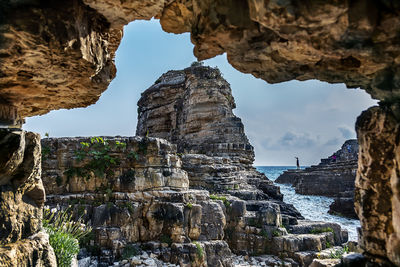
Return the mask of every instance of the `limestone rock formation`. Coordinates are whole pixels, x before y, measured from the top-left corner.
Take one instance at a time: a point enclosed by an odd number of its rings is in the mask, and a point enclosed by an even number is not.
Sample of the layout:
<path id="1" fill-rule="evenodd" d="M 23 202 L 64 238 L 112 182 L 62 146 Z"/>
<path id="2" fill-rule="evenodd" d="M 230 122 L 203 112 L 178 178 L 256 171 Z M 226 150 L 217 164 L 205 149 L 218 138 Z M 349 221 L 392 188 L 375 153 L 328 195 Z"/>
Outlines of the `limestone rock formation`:
<path id="1" fill-rule="evenodd" d="M 229 83 L 222 76 L 219 69 L 204 66 L 195 62 L 191 67 L 177 71 L 170 71 L 164 74 L 149 88 L 143 92 L 138 104 L 138 121 L 136 134 L 140 136 L 152 136 L 166 139 L 177 144 L 178 152 L 182 154 L 183 168 L 188 172 L 191 188 L 207 189 L 209 191 L 219 193 L 226 193 L 247 200 L 272 200 L 281 201 L 282 197 L 278 187 L 263 174 L 256 171 L 252 164 L 254 160 L 254 150 L 244 132 L 244 126 L 240 119 L 233 114 L 235 103 Z M 297 217 L 302 218 L 298 212 Z"/>
<path id="2" fill-rule="evenodd" d="M 0 185 L 1 189 L 0 196 L 0 264 L 7 264 L 4 266 L 56 266 L 54 253 L 49 243 L 47 234 L 41 232 L 42 214 L 42 210 L 45 199 L 45 193 L 41 178 L 41 160 L 40 139 L 38 134 L 17 130 L 12 130 L 0 129 Z"/>
<path id="3" fill-rule="evenodd" d="M 397 40 L 397 29 L 400 24 L 398 4 L 388 1 L 324 2 L 312 1 L 305 4 L 300 1 L 281 2 L 240 1 L 221 2 L 198 0 L 183 1 L 163 0 L 117 2 L 108 0 L 63 0 L 58 2 L 34 1 L 2 1 L 1 6 L 1 67 L 0 72 L 1 102 L 10 109 L 16 109 L 20 118 L 45 113 L 53 109 L 86 106 L 96 101 L 115 75 L 113 56 L 121 38 L 122 26 L 134 20 L 158 17 L 164 31 L 176 33 L 190 32 L 192 41 L 195 45 L 194 53 L 200 59 L 210 58 L 226 52 L 230 63 L 237 69 L 273 83 L 296 79 L 300 80 L 317 79 L 333 83 L 344 82 L 350 87 L 363 87 L 376 98 L 389 99 L 399 95 L 398 88 L 399 48 Z M 50 65 L 52 72 L 46 71 Z"/>
<path id="4" fill-rule="evenodd" d="M 226 221 L 224 212 L 225 206 L 221 203 L 211 200 L 208 191 L 189 190 L 189 181 L 186 172 L 181 169 L 181 159 L 176 153 L 176 146 L 162 139 L 134 137 L 96 138 L 48 138 L 42 140 L 43 151 L 47 151 L 43 156 L 43 179 L 48 195 L 46 204 L 52 207 L 66 208 L 70 206 L 77 218 L 81 216 L 94 228 L 93 244 L 88 247 L 97 251 L 101 262 L 110 263 L 119 258 L 126 248 L 133 243 L 142 243 L 145 248 L 147 242 L 157 242 L 166 244 L 158 254 L 163 260 L 174 263 L 189 263 L 196 260 L 196 255 L 189 247 L 196 247 L 190 242 L 195 241 L 204 246 L 204 259 L 198 260 L 198 266 L 207 266 L 207 261 L 215 263 L 209 266 L 229 266 L 231 254 L 229 247 L 223 239 Z"/>
<path id="5" fill-rule="evenodd" d="M 276 256 L 285 255 L 284 262 L 297 267 L 297 262 L 309 260 L 317 257 L 317 251 L 326 249 L 331 244 L 339 245 L 347 241 L 347 231 L 340 229 L 340 225 L 320 222 L 297 221 L 296 214 L 285 216 L 284 203 L 274 200 L 244 200 L 228 194 L 210 195 L 208 191 L 190 189 L 187 174 L 182 168 L 181 160 L 176 151 L 176 146 L 162 139 L 147 137 L 105 137 L 101 139 L 97 138 L 47 138 L 42 140 L 43 150 L 43 180 L 48 192 L 46 204 L 53 208 L 70 208 L 78 219 L 81 215 L 93 228 L 93 238 L 84 247 L 98 257 L 92 262 L 111 263 L 119 259 L 126 249 L 135 246 L 151 254 L 158 260 L 175 264 L 197 266 L 232 266 L 233 256 L 232 251 L 242 254 L 273 254 L 262 259 L 266 262 L 276 262 Z M 314 229 L 323 229 L 331 226 L 336 233 L 329 232 L 313 233 Z M 104 158 L 109 162 L 116 161 L 108 168 L 103 168 Z M 96 162 L 101 164 L 92 165 L 91 155 L 97 155 Z M 286 212 L 295 212 L 288 206 Z M 100 156 L 102 151 L 106 151 L 104 157 Z M 90 172 L 84 172 L 81 167 Z"/>

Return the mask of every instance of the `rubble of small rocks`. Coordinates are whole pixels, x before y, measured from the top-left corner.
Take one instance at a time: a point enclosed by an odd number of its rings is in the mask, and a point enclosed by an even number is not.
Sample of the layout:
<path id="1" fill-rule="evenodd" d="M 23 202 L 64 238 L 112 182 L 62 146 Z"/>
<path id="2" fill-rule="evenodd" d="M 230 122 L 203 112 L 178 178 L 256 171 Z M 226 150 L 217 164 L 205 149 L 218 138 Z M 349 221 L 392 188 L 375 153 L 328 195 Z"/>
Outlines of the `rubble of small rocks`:
<path id="1" fill-rule="evenodd" d="M 358 144 L 356 139 L 350 139 L 345 142 L 340 149 L 327 158 L 321 160 L 320 164 L 302 169 L 291 169 L 286 171 L 275 180 L 275 182 L 285 184 L 291 184 L 295 189 L 296 193 L 307 195 L 319 195 L 331 197 L 335 197 L 335 200 L 330 207 L 329 213 L 335 214 L 351 218 L 358 219 L 354 209 L 354 196 L 355 180 L 358 164 L 357 165 L 358 155 Z"/>

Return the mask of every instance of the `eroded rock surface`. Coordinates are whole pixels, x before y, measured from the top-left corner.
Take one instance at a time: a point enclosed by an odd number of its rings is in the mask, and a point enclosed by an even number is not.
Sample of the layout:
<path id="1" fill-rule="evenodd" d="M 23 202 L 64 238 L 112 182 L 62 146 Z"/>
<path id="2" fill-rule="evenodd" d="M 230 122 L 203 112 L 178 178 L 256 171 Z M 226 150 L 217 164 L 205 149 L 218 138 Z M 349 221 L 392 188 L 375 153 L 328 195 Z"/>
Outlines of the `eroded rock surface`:
<path id="1" fill-rule="evenodd" d="M 399 122 L 388 108 L 384 107 L 373 107 L 361 114 L 356 123 L 356 127 L 360 149 L 360 154 L 357 174 L 355 196 L 355 203 L 356 211 L 360 219 L 362 229 L 360 238 L 362 247 L 367 253 L 366 255 L 378 261 L 386 258 L 398 266 L 400 265 L 400 217 L 399 164 L 400 160 L 399 141 Z"/>
<path id="2" fill-rule="evenodd" d="M 41 161 L 40 138 L 38 134 L 18 130 L 16 131 L 1 129 L 0 134 L 0 230 L 0 264 L 7 264 L 4 266 L 56 266 L 54 253 L 49 244 L 47 234 L 40 232 L 42 220 L 42 210 L 45 198 L 45 193 L 41 178 Z"/>
<path id="3" fill-rule="evenodd" d="M 96 102 L 115 75 L 116 71 L 113 61 L 114 54 L 122 37 L 122 29 L 110 28 L 110 24 L 105 17 L 84 4 L 80 0 L 47 2 L 41 1 L 2 1 L 0 11 L 0 98 L 0 104 L 16 111 L 18 118 L 13 118 L 8 114 L 2 114 L 1 120 L 9 124 L 14 124 L 20 119 L 29 116 L 44 114 L 55 109 L 87 106 Z"/>

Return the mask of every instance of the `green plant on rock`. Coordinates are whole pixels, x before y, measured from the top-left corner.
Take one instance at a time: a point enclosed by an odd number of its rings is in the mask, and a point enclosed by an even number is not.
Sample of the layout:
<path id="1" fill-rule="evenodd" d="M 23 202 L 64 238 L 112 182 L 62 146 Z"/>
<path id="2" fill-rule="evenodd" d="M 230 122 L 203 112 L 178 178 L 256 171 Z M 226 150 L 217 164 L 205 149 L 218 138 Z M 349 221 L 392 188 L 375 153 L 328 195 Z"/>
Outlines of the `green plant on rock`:
<path id="1" fill-rule="evenodd" d="M 330 242 L 328 241 L 326 241 L 326 248 L 331 248 L 332 246 Z"/>
<path id="2" fill-rule="evenodd" d="M 133 257 L 138 255 L 139 253 L 138 247 L 133 244 L 127 244 L 124 248 L 121 257 L 123 259 L 129 259 Z"/>
<path id="3" fill-rule="evenodd" d="M 79 240 L 90 233 L 92 229 L 84 225 L 81 220 L 75 221 L 72 218 L 73 214 L 69 210 L 69 209 L 56 212 L 52 212 L 48 209 L 43 209 L 43 227 L 49 235 L 49 240 L 50 244 L 53 248 L 56 256 L 58 266 L 65 267 L 71 266 L 71 263 L 74 256 L 78 254 L 79 250 Z"/>
<path id="4" fill-rule="evenodd" d="M 269 238 L 269 235 L 267 231 L 263 230 L 261 230 L 259 234 L 261 236 L 266 237 L 264 238 Z M 279 232 L 275 230 L 273 233 L 274 236 L 279 236 Z M 277 232 L 277 235 L 275 235 L 275 232 Z"/>
<path id="5" fill-rule="evenodd" d="M 280 236 L 280 232 L 278 230 L 274 230 L 272 234 L 275 238 L 276 237 Z"/>
<path id="6" fill-rule="evenodd" d="M 330 258 L 335 259 L 341 259 L 343 256 L 345 252 L 343 248 L 339 249 L 334 251 L 335 252 L 331 251 L 330 254 Z"/>
<path id="7" fill-rule="evenodd" d="M 42 159 L 43 161 L 48 159 L 49 156 L 51 152 L 51 150 L 49 146 L 42 146 L 41 151 Z"/>
<path id="8" fill-rule="evenodd" d="M 49 242 L 53 249 L 56 256 L 57 261 L 57 265 L 61 267 L 70 267 L 72 262 L 73 257 L 79 253 L 79 241 L 69 234 L 61 231 L 58 231 L 52 228 L 46 229 L 46 230 L 49 235 Z"/>
<path id="9" fill-rule="evenodd" d="M 204 256 L 204 252 L 202 247 L 201 246 L 198 242 L 193 242 L 194 245 L 195 243 L 197 250 L 197 255 L 199 259 L 203 259 Z"/>
<path id="10" fill-rule="evenodd" d="M 229 208 L 230 206 L 230 202 L 227 198 L 226 196 L 220 196 L 214 195 L 210 195 L 210 199 L 213 200 L 222 200 L 226 208 Z"/>
<path id="11" fill-rule="evenodd" d="M 160 237 L 160 241 L 161 243 L 165 243 L 169 245 L 170 246 L 173 242 L 170 236 L 165 234 L 164 234 Z"/>
<path id="12" fill-rule="evenodd" d="M 114 156 L 110 155 L 111 150 L 126 150 L 126 143 L 115 141 L 112 145 L 107 141 L 100 137 L 92 137 L 89 142 L 80 142 L 81 148 L 73 152 L 77 162 L 81 162 L 86 159 L 87 161 L 84 166 L 80 167 L 72 167 L 68 169 L 64 172 L 64 176 L 66 174 L 68 181 L 71 177 L 76 176 L 88 179 L 90 178 L 92 173 L 98 177 L 102 177 L 113 174 L 112 167 L 116 166 L 120 161 L 120 159 Z"/>
<path id="13" fill-rule="evenodd" d="M 318 234 L 327 232 L 331 232 L 334 233 L 334 230 L 330 227 L 326 227 L 324 228 L 315 228 L 311 230 L 310 229 L 310 234 Z"/>
<path id="14" fill-rule="evenodd" d="M 193 205 L 191 202 L 187 202 L 189 203 L 186 203 L 186 207 L 189 209 L 192 209 Z"/>

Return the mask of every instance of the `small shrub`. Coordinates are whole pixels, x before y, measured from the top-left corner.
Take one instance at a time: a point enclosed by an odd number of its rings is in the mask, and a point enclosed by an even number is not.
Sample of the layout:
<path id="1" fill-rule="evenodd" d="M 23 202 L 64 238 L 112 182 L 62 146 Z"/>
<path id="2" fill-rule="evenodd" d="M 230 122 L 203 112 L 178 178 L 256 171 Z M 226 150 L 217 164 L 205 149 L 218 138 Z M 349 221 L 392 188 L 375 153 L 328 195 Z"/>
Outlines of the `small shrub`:
<path id="1" fill-rule="evenodd" d="M 203 259 L 204 253 L 203 249 L 199 243 L 197 242 L 192 242 L 196 245 L 197 251 L 197 255 L 199 259 Z"/>
<path id="2" fill-rule="evenodd" d="M 227 200 L 226 196 L 220 196 L 214 195 L 210 195 L 210 199 L 213 200 L 222 200 L 225 206 L 225 207 L 229 208 L 230 206 L 230 202 L 231 201 Z"/>
<path id="3" fill-rule="evenodd" d="M 327 227 L 325 228 L 316 228 L 311 230 L 310 233 L 311 234 L 319 234 L 321 233 L 330 232 L 334 233 L 334 231 L 331 227 Z"/>
<path id="4" fill-rule="evenodd" d="M 77 221 L 73 221 L 72 218 L 73 214 L 66 210 L 55 212 L 54 213 L 47 209 L 44 209 L 43 214 L 43 226 L 46 231 L 49 235 L 49 244 L 53 247 L 56 257 L 58 266 L 65 267 L 70 267 L 73 257 L 79 253 L 79 240 L 90 233 L 92 229 L 83 225 L 80 219 Z"/>
<path id="5" fill-rule="evenodd" d="M 269 238 L 268 232 L 264 230 L 261 230 L 259 234 L 261 236 L 266 237 L 264 238 Z M 278 231 L 274 231 L 273 235 L 275 236 L 279 236 L 279 232 Z M 275 232 L 277 232 L 277 235 L 274 235 Z"/>
<path id="6" fill-rule="evenodd" d="M 137 246 L 136 246 L 132 244 L 127 244 L 124 248 L 121 257 L 123 259 L 128 259 L 138 255 L 139 254 L 139 250 L 138 250 Z"/>
<path id="7" fill-rule="evenodd" d="M 49 244 L 53 247 L 56 257 L 57 261 L 57 265 L 61 267 L 70 267 L 73 257 L 79 253 L 79 244 L 78 240 L 68 233 L 51 228 L 46 228 L 46 230 L 49 235 Z"/>
<path id="8" fill-rule="evenodd" d="M 50 147 L 46 146 L 42 146 L 41 154 L 42 156 L 42 160 L 44 160 L 48 159 L 49 156 L 51 152 Z"/>
<path id="9" fill-rule="evenodd" d="M 333 252 L 331 250 L 330 257 L 330 258 L 337 259 L 341 259 L 343 257 L 344 253 L 345 253 L 343 248 L 341 249 L 339 249 Z"/>
<path id="10" fill-rule="evenodd" d="M 235 190 L 238 190 L 239 189 L 239 185 L 237 184 L 235 184 L 234 187 Z"/>
<path id="11" fill-rule="evenodd" d="M 276 230 L 274 230 L 272 234 L 274 237 L 280 236 L 280 232 Z"/>
<path id="12" fill-rule="evenodd" d="M 187 202 L 189 203 L 186 203 L 186 207 L 190 209 L 192 209 L 193 205 L 191 202 Z"/>
<path id="13" fill-rule="evenodd" d="M 165 234 L 160 237 L 160 241 L 161 243 L 165 243 L 169 245 L 169 247 L 172 243 L 172 240 L 170 236 Z"/>
<path id="14" fill-rule="evenodd" d="M 332 246 L 329 241 L 326 241 L 326 248 L 331 248 Z"/>

